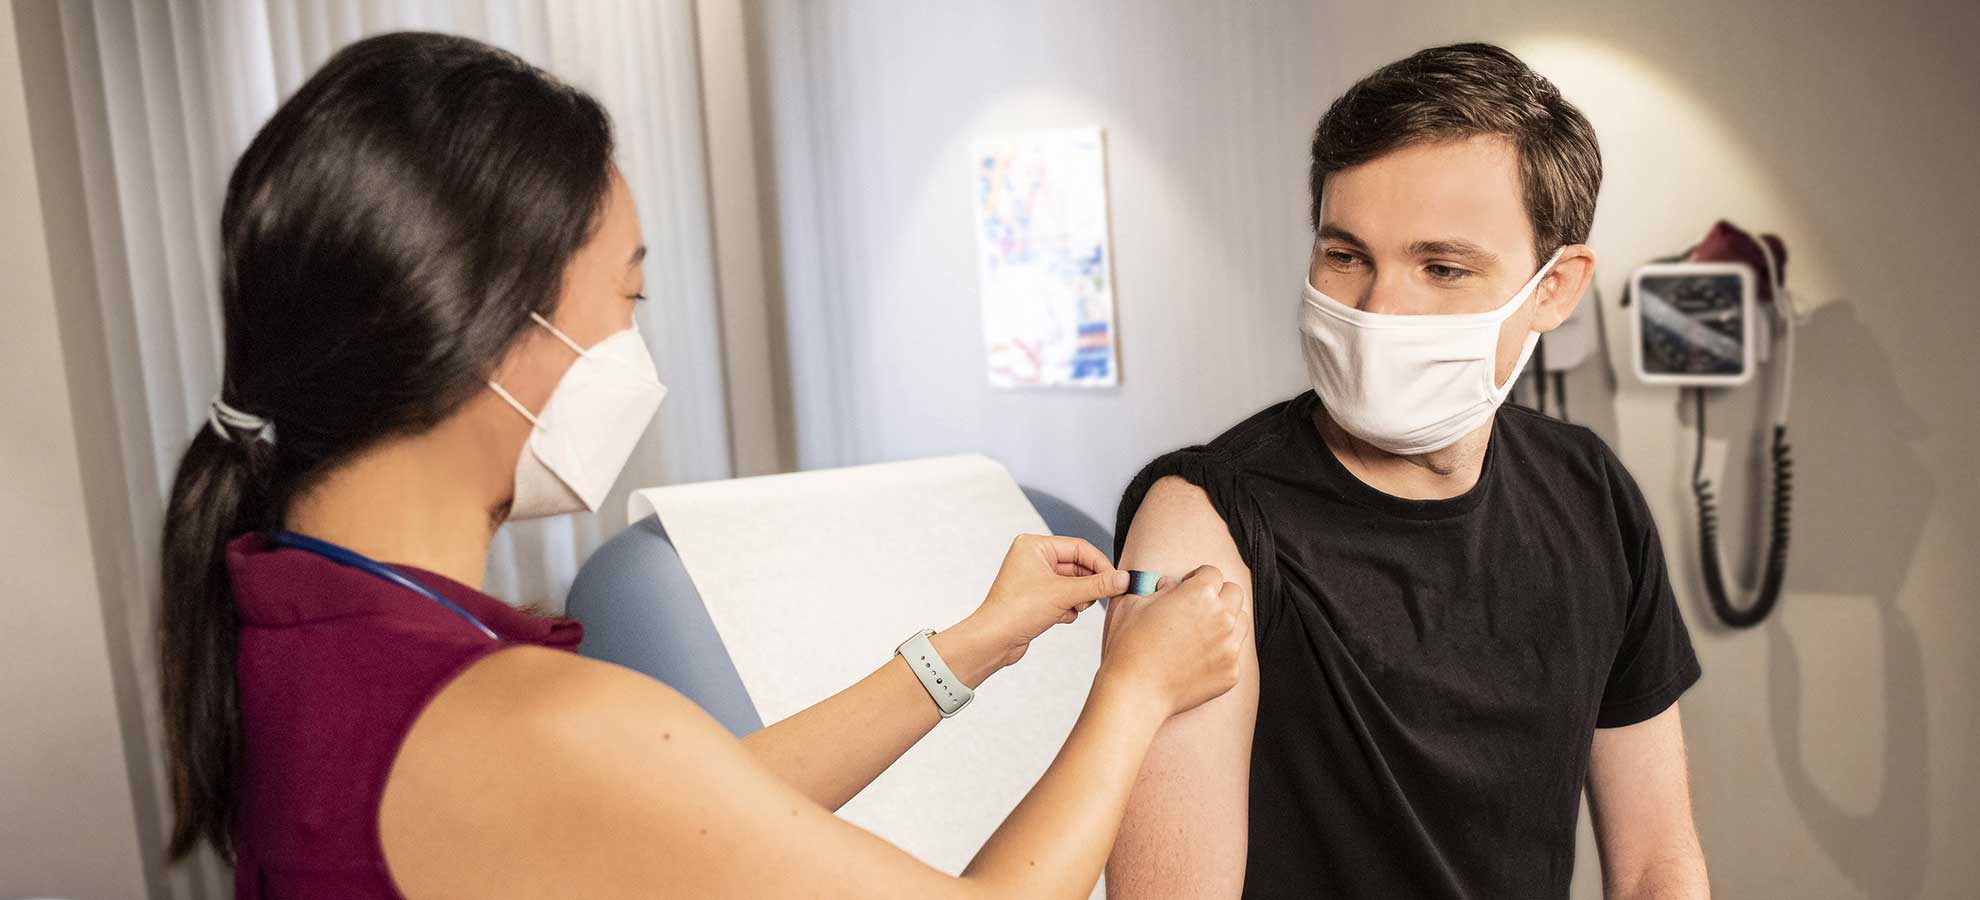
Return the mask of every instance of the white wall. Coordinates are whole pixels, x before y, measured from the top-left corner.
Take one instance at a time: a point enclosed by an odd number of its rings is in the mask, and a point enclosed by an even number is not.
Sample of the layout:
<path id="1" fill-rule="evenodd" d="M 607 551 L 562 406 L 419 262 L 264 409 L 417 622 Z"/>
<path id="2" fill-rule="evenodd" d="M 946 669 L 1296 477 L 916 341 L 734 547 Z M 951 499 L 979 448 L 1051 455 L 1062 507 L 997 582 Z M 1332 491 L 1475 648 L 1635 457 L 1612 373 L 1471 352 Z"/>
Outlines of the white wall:
<path id="1" fill-rule="evenodd" d="M 0 433 L 0 482 L 6 486 L 0 509 L 0 569 L 7 623 L 0 631 L 0 745 L 0 896 L 142 897 L 146 891 L 146 871 L 119 717 L 119 700 L 86 507 L 87 502 L 78 436 L 93 427 L 77 421 L 61 335 L 56 282 L 80 261 L 50 243 L 66 230 L 62 223 L 45 221 L 12 5 L 0 3 L 0 241 L 7 278 L 4 327 L 0 327 L 0 405 L 9 423 Z"/>
<path id="2" fill-rule="evenodd" d="M 1612 331 L 1623 324 L 1612 303 L 1630 266 L 1690 244 L 1718 217 L 1784 234 L 1793 255 L 1790 281 L 1817 308 L 1803 329 L 1796 378 L 1797 527 L 1787 595 L 1774 622 L 1738 635 L 1713 626 L 1697 585 L 1688 471 L 1691 431 L 1674 392 L 1644 389 L 1591 366 L 1574 375 L 1575 412 L 1617 445 L 1655 507 L 1707 678 L 1685 699 L 1700 823 L 1719 897 L 1964 897 L 1980 879 L 1979 705 L 1975 703 L 1980 484 L 1970 472 L 1980 374 L 1968 347 L 1980 325 L 1968 260 L 1980 231 L 1980 179 L 1971 168 L 1980 100 L 1980 15 L 1971 3 L 1906 4 L 1477 2 L 1211 4 L 1131 1 L 954 5 L 766 0 L 757 12 L 787 310 L 799 462 L 809 467 L 982 450 L 1110 525 L 1118 493 L 1139 465 L 1163 450 L 1210 438 L 1237 419 L 1305 386 L 1291 322 L 1311 234 L 1304 222 L 1305 141 L 1325 104 L 1365 71 L 1427 45 L 1490 39 L 1518 51 L 1585 109 L 1603 139 L 1608 175 L 1593 237 Z M 980 136 L 1089 124 L 1107 128 L 1123 385 L 1113 391 L 995 391 L 985 383 L 968 190 L 967 145 Z M 1735 460 L 1752 451 L 1754 391 L 1715 402 L 1709 432 L 1738 438 Z M 1584 837 L 1575 896 L 1599 896 L 1594 852 Z M 1750 479 L 1732 479 L 1729 521 L 1746 524 Z"/>

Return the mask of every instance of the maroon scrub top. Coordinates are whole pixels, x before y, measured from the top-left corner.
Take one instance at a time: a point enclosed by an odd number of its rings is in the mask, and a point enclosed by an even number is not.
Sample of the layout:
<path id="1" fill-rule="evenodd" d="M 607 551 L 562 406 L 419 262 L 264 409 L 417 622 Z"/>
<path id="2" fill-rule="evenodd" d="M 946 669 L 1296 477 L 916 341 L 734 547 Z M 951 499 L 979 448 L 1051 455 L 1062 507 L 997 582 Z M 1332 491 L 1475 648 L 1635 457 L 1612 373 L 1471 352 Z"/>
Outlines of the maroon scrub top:
<path id="1" fill-rule="evenodd" d="M 314 898 L 402 898 L 386 867 L 379 831 L 380 801 L 391 766 L 407 732 L 431 698 L 475 661 L 509 646 L 532 645 L 574 650 L 583 635 L 578 622 L 523 613 L 484 593 L 432 572 L 397 564 L 393 568 L 463 608 L 500 636 L 494 641 L 452 610 L 379 577 L 305 551 L 276 547 L 260 533 L 231 541 L 226 554 L 240 622 L 237 668 L 243 737 L 243 791 L 236 843 L 236 897 L 240 900 L 302 900 Z"/>

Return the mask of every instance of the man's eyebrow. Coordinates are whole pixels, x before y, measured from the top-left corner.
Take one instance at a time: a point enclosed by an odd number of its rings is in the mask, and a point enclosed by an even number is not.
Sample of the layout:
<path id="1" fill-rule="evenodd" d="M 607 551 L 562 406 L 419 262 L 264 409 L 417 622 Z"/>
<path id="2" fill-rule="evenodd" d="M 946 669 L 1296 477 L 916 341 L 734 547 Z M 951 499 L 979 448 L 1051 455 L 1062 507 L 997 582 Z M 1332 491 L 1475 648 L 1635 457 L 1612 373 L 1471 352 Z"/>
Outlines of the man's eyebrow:
<path id="1" fill-rule="evenodd" d="M 1366 244 L 1356 236 L 1345 229 L 1333 224 L 1323 224 L 1319 230 L 1319 237 L 1324 240 L 1330 240 L 1349 245 L 1357 249 L 1366 250 Z"/>
<path id="2" fill-rule="evenodd" d="M 647 254 L 647 246 L 642 244 L 633 252 L 626 267 L 628 268 L 638 267 Z"/>
<path id="3" fill-rule="evenodd" d="M 1436 256 L 1453 258 L 1481 268 L 1494 264 L 1499 260 L 1497 255 L 1472 242 L 1459 238 L 1446 238 L 1433 240 L 1420 240 L 1412 243 L 1409 248 L 1410 256 Z"/>

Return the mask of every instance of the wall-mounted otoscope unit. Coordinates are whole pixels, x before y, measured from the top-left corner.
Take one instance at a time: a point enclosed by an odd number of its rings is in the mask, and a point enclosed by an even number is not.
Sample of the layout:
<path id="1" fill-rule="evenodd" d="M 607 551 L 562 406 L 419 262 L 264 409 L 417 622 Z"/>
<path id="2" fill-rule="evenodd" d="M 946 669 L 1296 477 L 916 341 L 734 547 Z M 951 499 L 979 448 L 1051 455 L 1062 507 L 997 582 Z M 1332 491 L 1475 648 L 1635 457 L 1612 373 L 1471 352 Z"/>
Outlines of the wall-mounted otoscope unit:
<path id="1" fill-rule="evenodd" d="M 1646 384 L 1675 386 L 1693 393 L 1696 404 L 1697 445 L 1692 488 L 1698 504 L 1700 551 L 1703 578 L 1713 610 L 1726 625 L 1743 628 L 1759 624 L 1776 605 L 1783 585 L 1789 544 L 1792 491 L 1792 462 L 1786 437 L 1792 372 L 1795 311 L 1785 284 L 1786 245 L 1775 235 L 1755 237 L 1721 220 L 1701 243 L 1680 254 L 1654 261 L 1633 272 L 1621 303 L 1631 311 L 1631 352 L 1637 377 Z M 1771 526 L 1760 585 L 1749 600 L 1736 606 L 1728 594 L 1719 543 L 1717 501 L 1712 482 L 1704 477 L 1706 391 L 1744 386 L 1765 365 L 1779 366 L 1773 378 L 1777 387 L 1771 433 L 1772 490 Z"/>

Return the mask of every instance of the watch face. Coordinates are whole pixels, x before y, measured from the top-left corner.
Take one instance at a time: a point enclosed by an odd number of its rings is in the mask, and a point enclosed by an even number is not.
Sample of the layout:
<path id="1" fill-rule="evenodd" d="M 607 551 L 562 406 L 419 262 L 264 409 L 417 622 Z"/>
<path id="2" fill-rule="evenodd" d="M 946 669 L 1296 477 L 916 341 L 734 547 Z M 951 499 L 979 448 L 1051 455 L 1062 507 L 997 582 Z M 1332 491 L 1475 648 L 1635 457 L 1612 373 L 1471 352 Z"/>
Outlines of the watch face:
<path id="1" fill-rule="evenodd" d="M 1646 273 L 1637 280 L 1637 299 L 1641 304 L 1641 358 L 1644 372 L 1651 375 L 1736 377 L 1746 373 L 1744 282 L 1736 272 L 1712 273 Z"/>

